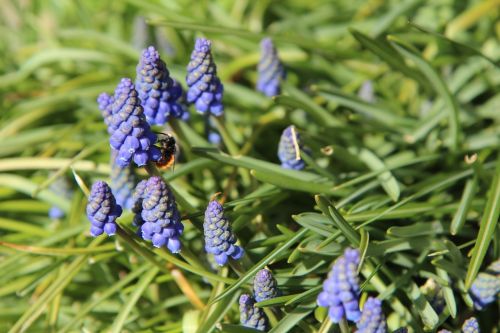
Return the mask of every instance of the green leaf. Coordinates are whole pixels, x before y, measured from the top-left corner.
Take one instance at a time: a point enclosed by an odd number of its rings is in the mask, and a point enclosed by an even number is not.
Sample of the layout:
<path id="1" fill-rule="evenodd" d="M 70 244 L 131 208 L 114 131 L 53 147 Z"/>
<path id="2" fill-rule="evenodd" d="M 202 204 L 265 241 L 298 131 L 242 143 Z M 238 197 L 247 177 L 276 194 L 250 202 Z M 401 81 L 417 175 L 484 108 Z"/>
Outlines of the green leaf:
<path id="1" fill-rule="evenodd" d="M 217 324 L 231 308 L 231 305 L 237 302 L 238 295 L 237 293 L 229 297 L 227 297 L 219 301 L 210 315 L 201 324 L 198 328 L 197 333 L 209 333 L 215 330 Z"/>
<path id="2" fill-rule="evenodd" d="M 195 153 L 221 162 L 229 165 L 246 168 L 252 170 L 252 174 L 258 179 L 280 187 L 301 191 L 316 193 L 332 193 L 334 183 L 325 178 L 308 172 L 283 169 L 279 165 L 249 157 L 245 156 L 231 156 L 212 148 L 200 148 L 196 147 L 191 150 Z"/>
<path id="3" fill-rule="evenodd" d="M 392 200 L 395 202 L 399 199 L 400 193 L 400 189 L 398 181 L 395 178 L 386 165 L 379 157 L 369 150 L 365 148 L 363 148 L 358 151 L 354 150 L 356 149 L 351 150 L 351 153 L 355 154 L 365 163 L 368 168 L 374 172 L 379 172 L 383 170 L 388 170 L 384 171 L 378 175 L 378 179 L 383 188 Z"/>
<path id="4" fill-rule="evenodd" d="M 311 115 L 311 117 L 315 119 L 318 124 L 322 124 L 329 127 L 336 126 L 341 126 L 344 124 L 342 122 L 330 114 L 327 110 L 320 106 L 311 99 L 308 95 L 296 88 L 291 85 L 286 84 L 284 88 L 285 92 L 289 95 L 281 95 L 273 97 L 273 101 L 277 104 L 293 108 L 297 108 L 302 109 Z"/>
<path id="5" fill-rule="evenodd" d="M 455 300 L 453 291 L 450 285 L 448 284 L 449 285 L 442 286 L 443 293 L 447 307 L 449 311 L 452 318 L 456 318 L 457 313 L 457 309 L 456 302 Z M 439 268 L 436 268 L 436 273 L 437 271 L 438 276 L 449 283 L 451 281 L 446 271 Z"/>
<path id="6" fill-rule="evenodd" d="M 351 34 L 365 47 L 379 57 L 388 64 L 388 65 L 404 74 L 409 77 L 414 79 L 421 84 L 424 88 L 428 85 L 428 81 L 417 71 L 408 66 L 407 65 L 404 60 L 401 56 L 390 44 L 383 40 L 379 40 L 373 39 L 364 34 L 360 32 L 355 30 L 350 30 Z"/>
<path id="7" fill-rule="evenodd" d="M 290 247 L 299 240 L 307 233 L 307 229 L 303 228 L 296 232 L 294 236 L 285 243 L 280 246 L 275 248 L 272 252 L 267 255 L 251 268 L 242 276 L 237 281 L 227 288 L 219 295 L 212 302 L 217 302 L 222 299 L 229 296 L 234 292 L 241 286 L 253 277 L 259 270 L 263 268 L 267 265 L 274 259 L 279 256 Z"/>
<path id="8" fill-rule="evenodd" d="M 332 102 L 339 103 L 339 104 L 352 109 L 368 118 L 376 120 L 383 126 L 394 131 L 402 132 L 404 128 L 412 125 L 414 121 L 402 117 L 396 114 L 389 112 L 382 106 L 366 102 L 355 96 L 347 94 L 337 88 L 322 86 L 314 86 L 312 90 L 317 90 L 319 95 Z"/>
<path id="9" fill-rule="evenodd" d="M 111 330 L 112 333 L 118 333 L 122 332 L 124 326 L 133 308 L 147 288 L 160 270 L 156 267 L 151 266 L 147 272 L 141 277 L 136 285 L 135 284 L 134 290 L 130 296 L 125 302 L 115 318 Z"/>
<path id="10" fill-rule="evenodd" d="M 467 181 L 464 189 L 462 195 L 461 199 L 460 204 L 453 217 L 453 219 L 450 225 L 450 232 L 452 235 L 456 235 L 462 227 L 467 217 L 467 215 L 471 207 L 472 201 L 476 193 L 478 182 L 477 177 L 473 177 L 473 178 Z"/>
<path id="11" fill-rule="evenodd" d="M 263 331 L 239 325 L 227 324 L 222 323 L 220 326 L 222 331 L 222 332 L 233 333 L 258 333 Z"/>
<path id="12" fill-rule="evenodd" d="M 302 304 L 298 306 L 291 311 L 286 314 L 279 322 L 279 323 L 270 330 L 269 333 L 287 332 L 298 324 L 316 308 L 316 302 L 310 302 L 312 303 Z"/>
<path id="13" fill-rule="evenodd" d="M 492 238 L 495 232 L 495 229 L 498 225 L 500 210 L 500 155 L 497 159 L 495 173 L 489 192 L 488 191 L 486 206 L 484 210 L 480 224 L 480 228 L 472 254 L 472 258 L 468 267 L 467 274 L 465 280 L 465 286 L 468 290 L 473 282 L 479 270 L 487 251 Z"/>
<path id="14" fill-rule="evenodd" d="M 415 64 L 426 77 L 430 83 L 440 95 L 447 107 L 449 120 L 448 119 L 449 131 L 449 144 L 451 149 L 455 151 L 459 148 L 461 140 L 460 135 L 459 108 L 456 99 L 451 93 L 446 84 L 439 74 L 434 70 L 430 64 L 419 55 L 415 53 L 414 49 L 405 42 L 394 36 L 387 36 L 388 40 L 391 41 L 396 50 L 406 57 L 414 62 Z"/>

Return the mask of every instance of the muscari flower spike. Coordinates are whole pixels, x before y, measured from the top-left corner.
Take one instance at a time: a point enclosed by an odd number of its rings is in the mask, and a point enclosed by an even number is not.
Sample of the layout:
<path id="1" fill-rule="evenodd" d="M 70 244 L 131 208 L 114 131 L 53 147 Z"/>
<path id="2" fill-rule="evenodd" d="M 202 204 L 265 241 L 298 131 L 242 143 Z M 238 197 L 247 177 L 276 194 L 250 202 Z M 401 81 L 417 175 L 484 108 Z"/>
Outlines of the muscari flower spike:
<path id="1" fill-rule="evenodd" d="M 453 333 L 448 330 L 444 329 L 443 329 L 437 332 L 440 333 Z"/>
<path id="2" fill-rule="evenodd" d="M 273 276 L 271 271 L 265 268 L 257 272 L 253 282 L 253 288 L 254 296 L 257 302 L 259 302 L 274 298 L 279 296 L 279 291 L 277 286 L 277 282 Z"/>
<path id="3" fill-rule="evenodd" d="M 112 123 L 114 97 L 106 93 L 102 93 L 97 97 L 98 106 L 100 110 L 105 123 L 106 124 L 108 133 L 111 135 L 113 131 L 111 123 Z"/>
<path id="4" fill-rule="evenodd" d="M 281 166 L 286 169 L 301 170 L 305 168 L 305 163 L 301 157 L 301 149 L 303 149 L 303 145 L 299 134 L 294 126 L 290 125 L 282 133 L 278 147 L 278 156 L 281 162 Z"/>
<path id="5" fill-rule="evenodd" d="M 170 116 L 177 118 L 187 119 L 189 115 L 178 100 L 182 95 L 182 88 L 178 82 L 171 78 L 165 62 L 161 59 L 157 50 L 152 46 L 142 51 L 142 55 L 136 70 L 137 74 L 135 84 L 147 120 L 150 125 L 162 125 L 166 123 Z"/>
<path id="6" fill-rule="evenodd" d="M 244 254 L 244 250 L 239 246 L 235 244 L 237 240 L 233 233 L 228 219 L 225 217 L 223 207 L 216 199 L 209 202 L 209 203 L 205 213 L 204 223 L 205 249 L 208 254 L 213 254 L 216 262 L 221 266 L 225 265 L 230 257 L 236 260 L 240 259 Z"/>
<path id="7" fill-rule="evenodd" d="M 271 39 L 270 38 L 266 38 L 261 41 L 261 57 L 257 67 L 258 74 L 257 89 L 259 91 L 270 97 L 280 94 L 280 90 L 281 82 L 286 76 L 284 68 L 280 60 L 276 49 Z"/>
<path id="8" fill-rule="evenodd" d="M 150 160 L 157 161 L 160 156 L 160 151 L 154 144 L 157 139 L 156 135 L 151 131 L 150 127 L 145 118 L 142 107 L 133 83 L 130 79 L 124 77 L 116 89 L 112 111 L 113 115 L 111 124 L 112 134 L 110 140 L 110 144 L 113 149 L 118 152 L 116 160 L 116 164 L 122 168 L 128 166 L 132 160 L 139 166 L 143 166 Z"/>
<path id="9" fill-rule="evenodd" d="M 345 314 L 348 320 L 356 322 L 360 319 L 361 315 L 358 300 L 360 294 L 359 279 L 357 272 L 357 267 L 360 261 L 360 256 L 359 251 L 355 249 L 347 248 L 342 256 L 337 259 L 323 284 L 323 291 L 318 295 L 317 302 L 319 306 L 329 307 L 329 316 L 333 323 L 339 323 Z"/>
<path id="10" fill-rule="evenodd" d="M 122 213 L 122 208 L 116 201 L 108 184 L 103 181 L 97 181 L 92 186 L 86 209 L 87 217 L 91 223 L 91 227 L 90 231 L 91 235 L 95 237 L 100 235 L 104 232 L 110 236 L 115 234 L 117 227 L 116 220 Z"/>
<path id="11" fill-rule="evenodd" d="M 498 296 L 500 292 L 500 260 L 499 258 L 487 267 L 485 271 L 479 273 L 476 278 L 473 282 L 471 287 L 469 293 L 473 300 L 475 308 L 479 310 L 494 302 Z"/>
<path id="12" fill-rule="evenodd" d="M 161 247 L 165 246 L 173 253 L 178 253 L 181 249 L 180 235 L 183 233 L 184 227 L 181 221 L 181 217 L 176 204 L 174 195 L 172 191 L 161 177 L 154 176 L 145 181 L 141 181 L 137 186 L 134 195 L 136 202 L 133 208 L 133 212 L 137 214 L 134 219 L 134 224 L 140 227 L 141 235 L 143 239 L 150 240 L 155 247 Z M 137 216 L 140 212 L 140 217 Z"/>
<path id="13" fill-rule="evenodd" d="M 480 333 L 479 324 L 476 318 L 475 317 L 471 317 L 465 321 L 462 327 L 462 332 L 465 333 Z"/>
<path id="14" fill-rule="evenodd" d="M 262 309 L 254 306 L 255 301 L 250 295 L 246 294 L 242 294 L 239 299 L 240 321 L 243 326 L 253 328 L 258 330 L 263 331 L 267 330 L 268 326 L 268 320 L 265 314 Z"/>
<path id="15" fill-rule="evenodd" d="M 222 103 L 223 91 L 223 86 L 218 77 L 216 67 L 211 52 L 211 41 L 203 38 L 197 38 L 194 49 L 191 55 L 191 59 L 187 68 L 188 73 L 186 77 L 186 81 L 189 88 L 187 94 L 187 103 L 194 103 L 197 111 L 203 114 L 208 112 L 215 116 L 222 116 L 224 107 Z"/>
<path id="16" fill-rule="evenodd" d="M 116 158 L 116 152 L 112 150 L 111 157 L 111 171 L 110 175 L 111 179 L 110 185 L 117 202 L 121 206 L 126 209 L 132 209 L 134 202 L 133 193 L 137 179 L 136 175 L 134 173 L 133 169 L 130 165 L 123 168 L 118 165 L 115 160 Z"/>
<path id="17" fill-rule="evenodd" d="M 375 97 L 374 92 L 373 83 L 371 80 L 367 80 L 362 83 L 362 84 L 358 92 L 358 97 L 362 100 L 366 102 L 371 103 L 375 102 Z"/>
<path id="18" fill-rule="evenodd" d="M 356 333 L 385 333 L 387 330 L 386 324 L 385 317 L 382 311 L 382 301 L 376 298 L 369 297 L 365 303 L 363 309 L 360 320 L 356 323 L 357 329 Z"/>
<path id="19" fill-rule="evenodd" d="M 444 310 L 446 304 L 445 303 L 444 295 L 440 285 L 438 285 L 434 279 L 430 278 L 425 282 L 425 284 L 420 287 L 421 292 L 424 294 L 427 300 L 438 315 Z"/>
<path id="20" fill-rule="evenodd" d="M 73 193 L 73 192 L 68 181 L 65 177 L 59 177 L 54 180 L 50 186 L 50 188 L 54 193 L 63 198 L 70 199 Z M 49 210 L 48 215 L 51 219 L 59 219 L 64 218 L 65 214 L 63 210 L 57 206 L 53 205 Z"/>

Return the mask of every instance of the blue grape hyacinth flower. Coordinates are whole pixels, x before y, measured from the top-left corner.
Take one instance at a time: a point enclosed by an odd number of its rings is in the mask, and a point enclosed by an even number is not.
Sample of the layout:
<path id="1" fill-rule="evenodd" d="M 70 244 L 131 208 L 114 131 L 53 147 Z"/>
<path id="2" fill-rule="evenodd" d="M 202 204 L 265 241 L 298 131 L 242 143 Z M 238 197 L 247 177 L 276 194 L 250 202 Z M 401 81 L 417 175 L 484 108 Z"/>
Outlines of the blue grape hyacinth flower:
<path id="1" fill-rule="evenodd" d="M 159 159 L 160 155 L 159 147 L 154 146 L 157 139 L 156 135 L 151 131 L 150 127 L 145 118 L 142 107 L 133 83 L 129 78 L 123 78 L 117 87 L 114 98 L 112 124 L 111 122 L 112 134 L 110 140 L 111 147 L 118 153 L 116 159 L 116 164 L 122 168 L 128 166 L 133 160 L 137 166 L 143 166 L 150 160 L 155 161 Z"/>
<path id="2" fill-rule="evenodd" d="M 121 206 L 126 209 L 131 209 L 134 203 L 133 194 L 137 178 L 134 172 L 132 167 L 130 165 L 123 168 L 118 165 L 115 160 L 116 158 L 116 152 L 112 150 L 110 162 L 111 166 L 111 171 L 110 176 L 111 180 L 110 185 L 117 202 Z"/>
<path id="3" fill-rule="evenodd" d="M 235 244 L 237 240 L 232 231 L 229 221 L 225 216 L 223 207 L 217 200 L 211 200 L 208 205 L 205 212 L 204 225 L 205 247 L 206 253 L 213 254 L 217 264 L 221 266 L 225 265 L 230 257 L 236 260 L 240 259 L 244 254 L 244 250 L 239 246 Z"/>
<path id="4" fill-rule="evenodd" d="M 87 217 L 91 223 L 91 227 L 90 231 L 91 235 L 95 237 L 100 235 L 104 232 L 110 236 L 115 234 L 117 229 L 116 219 L 122 214 L 122 208 L 116 201 L 108 184 L 103 181 L 97 181 L 92 186 L 86 209 Z"/>
<path id="5" fill-rule="evenodd" d="M 257 302 L 268 300 L 279 296 L 279 291 L 277 286 L 277 282 L 273 276 L 271 271 L 267 267 L 257 272 L 253 282 L 253 288 L 254 296 Z"/>
<path id="6" fill-rule="evenodd" d="M 186 77 L 186 81 L 189 88 L 187 94 L 187 103 L 194 103 L 197 111 L 202 114 L 209 113 L 215 116 L 222 116 L 224 108 L 222 103 L 223 93 L 223 86 L 217 75 L 217 70 L 211 52 L 211 41 L 203 38 L 198 38 L 195 43 L 195 47 L 191 55 L 191 59 L 187 68 L 188 73 Z"/>
<path id="7" fill-rule="evenodd" d="M 181 249 L 181 244 L 180 237 L 184 229 L 173 192 L 163 180 L 161 177 L 154 176 L 149 178 L 146 182 L 143 181 L 138 184 L 134 196 L 136 200 L 133 210 L 137 215 L 140 211 L 140 218 L 135 218 L 133 223 L 140 226 L 142 238 L 152 242 L 153 246 L 160 248 L 165 246 L 173 253 L 178 253 Z M 136 206 L 138 200 L 141 207 Z"/>
<path id="8" fill-rule="evenodd" d="M 256 329 L 262 331 L 268 330 L 268 321 L 267 317 L 262 309 L 254 306 L 255 301 L 250 295 L 246 294 L 242 294 L 239 299 L 240 321 L 243 326 Z"/>
<path id="9" fill-rule="evenodd" d="M 150 125 L 164 125 L 171 116 L 177 118 L 184 118 L 185 110 L 178 100 L 182 95 L 182 88 L 179 83 L 172 79 L 165 63 L 160 57 L 158 51 L 152 46 L 142 51 L 142 55 L 136 70 L 137 74 L 135 84 L 147 120 Z"/>
<path id="10" fill-rule="evenodd" d="M 357 329 L 356 333 L 384 333 L 387 331 L 387 327 L 385 317 L 382 311 L 382 301 L 376 298 L 369 297 L 365 303 L 363 309 L 360 320 L 356 323 Z"/>
<path id="11" fill-rule="evenodd" d="M 462 327 L 462 332 L 465 333 L 480 333 L 479 323 L 475 317 L 471 317 L 465 321 Z"/>
<path id="12" fill-rule="evenodd" d="M 357 270 L 360 260 L 360 256 L 359 251 L 355 249 L 347 248 L 342 256 L 337 259 L 323 284 L 323 291 L 318 295 L 317 302 L 319 306 L 329 307 L 329 316 L 333 323 L 338 323 L 345 315 L 348 320 L 356 322 L 361 318 L 361 314 L 358 301 L 360 293 L 359 280 Z"/>
<path id="13" fill-rule="evenodd" d="M 108 133 L 111 135 L 113 131 L 112 125 L 113 109 L 114 97 L 106 93 L 102 93 L 97 97 L 98 106 L 100 110 L 105 123 L 106 124 Z"/>
<path id="14" fill-rule="evenodd" d="M 478 274 L 476 278 L 473 282 L 471 287 L 469 293 L 474 302 L 474 307 L 479 310 L 481 310 L 488 305 L 494 302 L 497 298 L 500 293 L 500 259 L 497 259 L 496 261 L 489 265 L 485 271 Z"/>
<path id="15" fill-rule="evenodd" d="M 301 157 L 301 151 L 304 147 L 299 134 L 294 126 L 290 125 L 282 133 L 278 147 L 278 156 L 281 162 L 281 166 L 287 169 L 300 170 L 304 169 L 305 165 L 304 161 Z"/>
<path id="16" fill-rule="evenodd" d="M 281 82 L 286 76 L 284 68 L 280 60 L 276 49 L 271 39 L 270 38 L 266 38 L 261 41 L 261 57 L 257 67 L 258 74 L 257 89 L 259 91 L 270 97 L 279 95 L 281 90 Z"/>

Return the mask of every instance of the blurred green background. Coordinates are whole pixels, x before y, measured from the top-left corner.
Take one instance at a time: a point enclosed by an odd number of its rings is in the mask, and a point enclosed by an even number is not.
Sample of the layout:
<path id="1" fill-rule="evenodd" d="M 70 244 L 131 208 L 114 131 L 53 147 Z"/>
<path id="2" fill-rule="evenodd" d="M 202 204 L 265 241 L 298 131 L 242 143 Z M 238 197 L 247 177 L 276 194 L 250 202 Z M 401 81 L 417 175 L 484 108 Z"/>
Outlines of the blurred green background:
<path id="1" fill-rule="evenodd" d="M 223 302 L 197 310 L 175 284 L 169 270 L 151 273 L 155 258 L 164 266 L 173 259 L 143 245 L 150 258 L 122 241 L 88 237 L 83 188 L 109 176 L 109 150 L 107 133 L 95 100 L 101 92 L 112 93 L 121 77 L 135 78 L 135 69 L 142 49 L 152 44 L 159 50 L 173 77 L 184 85 L 185 70 L 196 37 L 205 36 L 213 41 L 213 52 L 225 90 L 225 118 L 219 130 L 223 131 L 225 155 L 201 148 L 210 146 L 203 137 L 203 119 L 191 108 L 191 121 L 171 124 L 179 138 L 181 154 L 175 171 L 164 174 L 176 191 L 182 214 L 188 217 L 184 242 L 201 262 L 184 261 L 186 278 L 206 305 L 221 293 L 225 286 L 202 278 L 211 268 L 203 256 L 199 217 L 212 193 L 226 191 L 230 219 L 249 255 L 243 266 L 244 288 L 263 258 L 271 265 L 287 298 L 276 304 L 283 312 L 283 319 L 275 318 L 272 332 L 325 332 L 325 313 L 314 309 L 314 297 L 328 267 L 346 245 L 354 245 L 341 227 L 325 220 L 326 213 L 314 202 L 314 194 L 324 194 L 359 232 L 370 233 L 365 279 L 372 279 L 364 291 L 383 294 L 390 329 L 409 324 L 415 332 L 443 327 L 456 328 L 473 312 L 465 291 L 476 273 L 499 255 L 498 206 L 498 155 L 500 143 L 500 44 L 500 1 L 346 0 L 300 0 L 140 1 L 1 0 L 0 5 L 0 221 L 0 332 L 210 332 L 218 322 L 238 324 L 236 298 L 228 293 Z M 270 35 L 288 72 L 282 95 L 272 100 L 254 91 L 260 40 Z M 306 173 L 288 173 L 268 163 L 278 164 L 276 149 L 282 129 L 292 123 L 298 127 L 312 153 Z M 430 276 L 447 282 L 447 310 L 440 316 L 420 302 L 418 287 Z M 49 186 L 58 174 L 70 177 L 76 194 L 69 200 L 54 193 Z M 479 315 L 484 332 L 491 332 L 496 324 L 496 305 Z M 55 203 L 68 213 L 65 219 L 56 221 L 48 219 L 47 210 Z M 216 272 L 233 284 L 241 271 L 224 270 Z M 374 95 L 368 99 L 357 93 L 369 81 Z M 224 332 L 244 332 L 241 327 L 226 325 Z M 122 223 L 129 226 L 133 215 L 126 213 Z M 470 253 L 475 244 L 486 245 L 483 249 Z"/>

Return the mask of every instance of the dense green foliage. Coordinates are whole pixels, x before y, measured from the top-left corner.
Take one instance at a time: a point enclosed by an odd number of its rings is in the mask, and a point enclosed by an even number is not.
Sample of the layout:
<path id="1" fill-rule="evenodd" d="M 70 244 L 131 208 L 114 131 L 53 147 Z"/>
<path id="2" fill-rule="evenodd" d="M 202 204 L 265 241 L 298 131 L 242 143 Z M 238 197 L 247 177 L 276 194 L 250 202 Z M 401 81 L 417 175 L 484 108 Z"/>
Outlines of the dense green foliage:
<path id="1" fill-rule="evenodd" d="M 415 332 L 459 329 L 466 318 L 476 316 L 484 333 L 498 326 L 498 301 L 481 311 L 475 311 L 467 291 L 478 272 L 499 257 L 500 165 L 500 87 L 499 1 L 298 0 L 142 1 L 5 0 L 0 3 L 0 306 L 0 332 L 254 332 L 240 327 L 237 300 L 242 291 L 251 292 L 254 273 L 267 265 L 273 272 L 283 296 L 259 303 L 269 316 L 273 332 L 337 332 L 340 328 L 328 321 L 325 309 L 316 307 L 316 298 L 332 262 L 349 246 L 361 249 L 362 302 L 369 296 L 381 298 L 390 331 L 405 325 Z M 117 236 L 91 238 L 85 212 L 87 190 L 95 180 L 109 180 L 109 136 L 95 100 L 100 92 L 112 93 L 121 77 L 134 77 L 141 49 L 155 44 L 173 76 L 185 86 L 186 67 L 195 37 L 211 38 L 214 57 L 225 89 L 225 116 L 214 123 L 224 142 L 219 150 L 204 139 L 204 119 L 190 107 L 190 121 L 173 120 L 166 130 L 175 133 L 181 151 L 174 170 L 161 172 L 174 190 L 185 227 L 181 255 L 160 250 L 134 236 L 133 215 L 129 210 L 118 220 L 124 231 Z M 212 194 L 222 192 L 226 213 L 246 254 L 240 263 L 214 271 L 203 250 L 203 213 Z M 254 91 L 260 39 L 271 36 L 288 73 L 281 95 L 271 99 Z M 310 151 L 304 172 L 281 169 L 276 150 L 282 130 L 294 123 Z M 442 287 L 447 307 L 436 313 L 419 288 L 431 277 Z M 54 192 L 49 185 L 61 175 L 70 178 L 74 194 L 69 198 Z M 358 97 L 359 88 L 369 79 L 374 88 L 374 102 Z M 67 213 L 65 218 L 53 221 L 46 214 L 53 204 Z"/>

